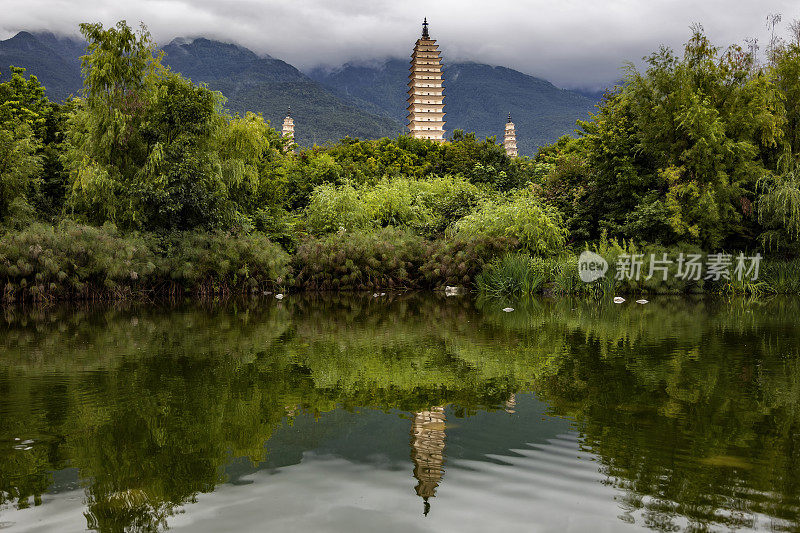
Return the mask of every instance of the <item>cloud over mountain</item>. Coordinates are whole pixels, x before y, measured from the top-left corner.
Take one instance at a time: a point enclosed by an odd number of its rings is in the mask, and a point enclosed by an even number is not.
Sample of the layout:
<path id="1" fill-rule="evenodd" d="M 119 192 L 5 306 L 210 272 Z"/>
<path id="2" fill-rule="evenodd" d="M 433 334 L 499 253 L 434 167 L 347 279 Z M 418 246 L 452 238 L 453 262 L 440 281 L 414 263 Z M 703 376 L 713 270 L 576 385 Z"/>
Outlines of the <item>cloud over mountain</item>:
<path id="1" fill-rule="evenodd" d="M 162 46 L 177 36 L 201 36 L 239 43 L 259 53 L 269 53 L 303 69 L 377 58 L 408 56 L 424 15 L 430 20 L 432 37 L 439 39 L 446 61 L 470 60 L 511 67 L 567 87 L 602 85 L 617 79 L 623 61 L 636 61 L 662 44 L 679 48 L 688 36 L 688 27 L 695 22 L 703 23 L 719 44 L 727 45 L 751 36 L 766 40 L 765 16 L 770 13 L 783 13 L 785 23 L 800 16 L 800 5 L 796 1 L 770 0 L 764 2 L 713 0 L 700 2 L 685 0 L 621 1 L 570 0 L 563 2 L 504 0 L 481 2 L 470 0 L 444 0 L 434 3 L 417 0 L 400 2 L 385 0 L 303 0 L 292 2 L 281 0 L 146 0 L 139 2 L 116 0 L 80 0 L 68 2 L 49 0 L 1 0 L 0 40 L 24 30 L 74 34 L 81 21 L 100 21 L 107 25 L 124 18 L 132 25 L 142 20 Z"/>

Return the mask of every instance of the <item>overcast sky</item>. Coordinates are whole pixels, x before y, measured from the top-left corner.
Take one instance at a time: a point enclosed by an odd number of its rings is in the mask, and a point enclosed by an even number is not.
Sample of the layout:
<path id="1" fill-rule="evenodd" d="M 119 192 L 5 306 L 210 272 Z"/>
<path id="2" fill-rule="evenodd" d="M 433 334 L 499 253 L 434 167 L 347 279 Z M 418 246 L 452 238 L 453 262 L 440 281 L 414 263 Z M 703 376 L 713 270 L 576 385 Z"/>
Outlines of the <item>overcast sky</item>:
<path id="1" fill-rule="evenodd" d="M 768 38 L 765 21 L 770 12 L 784 15 L 780 30 L 785 31 L 790 20 L 800 18 L 800 3 L 796 0 L 561 0 L 440 0 L 436 2 L 417 0 L 78 0 L 0 0 L 0 40 L 24 30 L 75 34 L 78 22 L 89 21 L 110 24 L 124 18 L 132 25 L 144 21 L 157 41 L 164 45 L 173 38 L 202 36 L 239 43 L 259 53 L 266 53 L 304 69 L 320 65 L 339 65 L 348 61 L 365 61 L 387 57 L 408 57 L 419 33 L 422 17 L 429 17 L 431 36 L 439 41 L 445 61 L 470 60 L 506 66 L 549 80 L 562 87 L 596 87 L 618 79 L 621 65 L 626 61 L 635 61 L 664 44 L 679 48 L 687 39 L 691 23 L 700 22 L 717 44 L 725 45 L 756 36 L 764 46 Z"/>

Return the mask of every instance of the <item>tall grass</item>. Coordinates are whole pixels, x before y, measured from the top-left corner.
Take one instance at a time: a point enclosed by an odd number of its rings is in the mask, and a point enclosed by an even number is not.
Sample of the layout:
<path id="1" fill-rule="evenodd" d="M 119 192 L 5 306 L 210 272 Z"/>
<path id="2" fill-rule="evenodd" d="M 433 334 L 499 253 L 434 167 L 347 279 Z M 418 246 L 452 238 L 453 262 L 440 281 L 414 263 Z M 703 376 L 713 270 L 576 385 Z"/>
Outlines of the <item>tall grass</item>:
<path id="1" fill-rule="evenodd" d="M 476 285 L 479 291 L 490 296 L 519 295 L 529 295 L 541 292 L 545 283 L 549 279 L 550 275 L 547 262 L 540 258 L 518 253 L 508 253 L 486 265 L 485 269 L 476 277 Z"/>
<path id="2" fill-rule="evenodd" d="M 785 295 L 800 295 L 800 259 L 791 260 L 768 258 L 762 260 L 760 274 L 757 279 L 737 279 L 732 272 L 728 280 L 722 279 L 717 281 L 699 280 L 685 280 L 677 277 L 676 266 L 672 265 L 669 269 L 666 282 L 660 274 L 646 280 L 648 262 L 646 258 L 640 279 L 617 279 L 614 266 L 616 250 L 600 249 L 601 255 L 609 261 L 609 269 L 606 275 L 590 283 L 583 282 L 579 276 L 577 255 L 565 255 L 544 260 L 524 254 L 507 254 L 487 264 L 482 273 L 476 279 L 476 288 L 483 294 L 490 296 L 510 296 L 542 292 L 549 294 L 563 296 L 571 295 L 601 298 L 617 295 L 654 294 L 714 294 L 760 298 L 778 294 Z M 647 258 L 652 251 L 658 258 L 665 249 L 669 257 L 677 256 L 681 248 L 667 249 L 651 246 L 639 249 L 627 244 L 616 253 L 644 253 Z"/>
<path id="3" fill-rule="evenodd" d="M 616 283 L 612 276 L 608 275 L 590 283 L 585 282 L 581 280 L 579 274 L 578 259 L 576 255 L 563 255 L 556 258 L 547 259 L 547 263 L 549 276 L 545 288 L 545 292 L 554 295 L 564 296 L 569 295 L 578 295 L 598 298 L 608 295 L 614 294 Z"/>
<path id="4" fill-rule="evenodd" d="M 800 295 L 800 259 L 786 260 L 773 260 L 765 259 L 763 262 L 762 272 L 760 277 L 766 285 L 769 292 L 776 294 L 793 295 Z"/>

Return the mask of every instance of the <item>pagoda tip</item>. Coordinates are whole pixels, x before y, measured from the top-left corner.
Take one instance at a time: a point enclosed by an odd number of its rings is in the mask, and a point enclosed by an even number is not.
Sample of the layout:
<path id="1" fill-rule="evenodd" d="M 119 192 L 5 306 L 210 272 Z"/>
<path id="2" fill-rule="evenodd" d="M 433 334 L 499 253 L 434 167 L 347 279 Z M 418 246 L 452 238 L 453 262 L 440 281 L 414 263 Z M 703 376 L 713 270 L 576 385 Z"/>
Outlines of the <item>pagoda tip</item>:
<path id="1" fill-rule="evenodd" d="M 512 121 L 511 113 L 509 111 L 508 116 L 508 123 L 511 123 Z"/>
<path id="2" fill-rule="evenodd" d="M 428 26 L 427 19 L 425 16 L 423 24 L 422 38 L 425 39 L 429 39 Z"/>

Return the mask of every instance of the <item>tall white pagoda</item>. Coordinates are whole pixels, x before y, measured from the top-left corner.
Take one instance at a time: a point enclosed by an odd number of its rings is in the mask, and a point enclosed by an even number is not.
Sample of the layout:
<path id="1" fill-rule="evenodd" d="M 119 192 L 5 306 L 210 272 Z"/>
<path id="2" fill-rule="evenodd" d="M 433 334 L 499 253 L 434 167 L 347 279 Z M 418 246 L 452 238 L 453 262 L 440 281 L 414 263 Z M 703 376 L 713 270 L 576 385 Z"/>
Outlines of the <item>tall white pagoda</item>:
<path id="1" fill-rule="evenodd" d="M 437 142 L 444 142 L 444 102 L 442 69 L 440 53 L 436 41 L 429 37 L 427 18 L 423 23 L 422 37 L 416 41 L 412 57 L 408 87 L 408 123 L 409 135 L 415 138 L 433 140 Z"/>
<path id="2" fill-rule="evenodd" d="M 517 149 L 515 126 L 513 122 L 512 123 L 511 112 L 508 115 L 508 120 L 505 126 L 504 139 L 504 148 L 508 157 L 517 157 L 518 154 Z"/>

